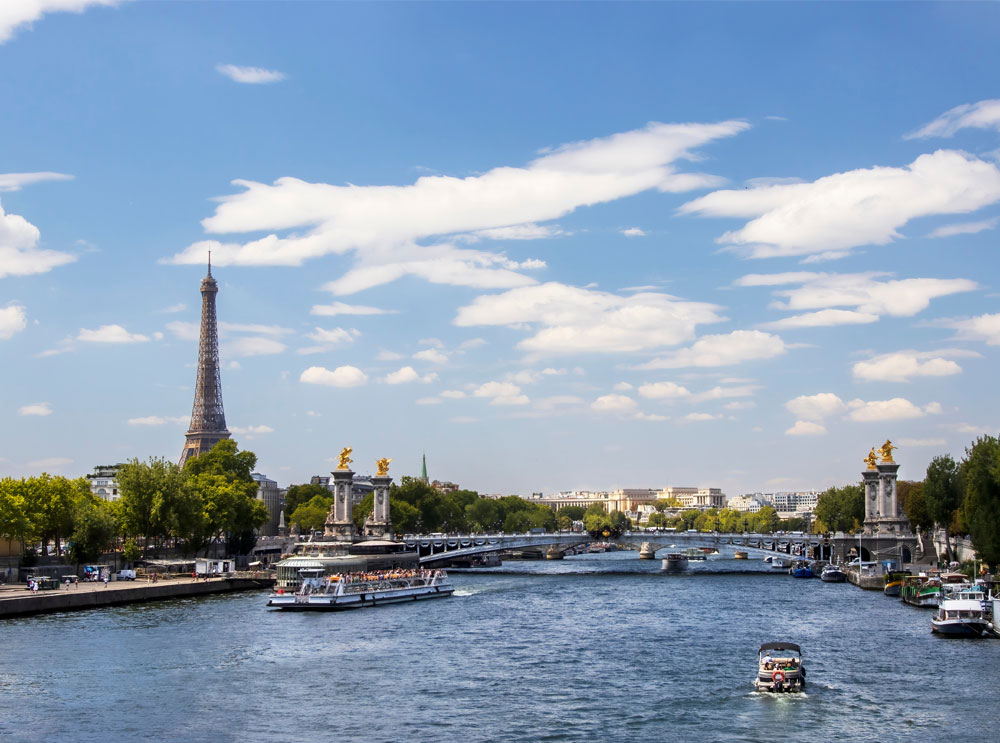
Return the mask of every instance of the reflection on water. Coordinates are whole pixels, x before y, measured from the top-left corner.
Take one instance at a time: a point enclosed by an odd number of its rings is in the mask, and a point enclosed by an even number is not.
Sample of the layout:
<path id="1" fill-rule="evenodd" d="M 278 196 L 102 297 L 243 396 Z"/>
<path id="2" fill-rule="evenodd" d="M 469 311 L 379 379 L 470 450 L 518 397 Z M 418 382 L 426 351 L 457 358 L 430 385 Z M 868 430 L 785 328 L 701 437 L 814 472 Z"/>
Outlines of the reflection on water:
<path id="1" fill-rule="evenodd" d="M 966 728 L 997 699 L 1000 641 L 943 641 L 930 634 L 929 613 L 848 585 L 791 579 L 757 560 L 710 559 L 676 575 L 662 573 L 659 561 L 638 561 L 634 551 L 547 561 L 509 562 L 496 569 L 455 573 L 456 595 L 451 599 L 343 613 L 285 614 L 266 610 L 264 594 L 249 593 L 12 620 L 2 623 L 4 650 L 0 664 L 0 740 L 21 741 L 376 741 L 767 741 L 791 735 L 798 740 L 894 740 Z M 778 696 L 756 693 L 751 686 L 759 643 L 786 638 L 802 644 L 810 681 L 809 694 Z"/>

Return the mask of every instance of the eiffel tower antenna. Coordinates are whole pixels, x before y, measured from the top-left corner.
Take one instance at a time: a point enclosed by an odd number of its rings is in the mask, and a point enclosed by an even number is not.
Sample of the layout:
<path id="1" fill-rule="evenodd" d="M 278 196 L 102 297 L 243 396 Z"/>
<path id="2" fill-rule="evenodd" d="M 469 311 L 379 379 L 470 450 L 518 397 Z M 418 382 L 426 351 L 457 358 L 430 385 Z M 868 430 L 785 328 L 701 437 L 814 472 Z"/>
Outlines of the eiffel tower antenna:
<path id="1" fill-rule="evenodd" d="M 218 347 L 216 308 L 217 283 L 211 274 L 210 251 L 207 276 L 201 282 L 202 307 L 198 363 L 191 420 L 179 464 L 182 468 L 187 460 L 206 452 L 221 440 L 231 438 L 226 426 L 222 397 Z"/>

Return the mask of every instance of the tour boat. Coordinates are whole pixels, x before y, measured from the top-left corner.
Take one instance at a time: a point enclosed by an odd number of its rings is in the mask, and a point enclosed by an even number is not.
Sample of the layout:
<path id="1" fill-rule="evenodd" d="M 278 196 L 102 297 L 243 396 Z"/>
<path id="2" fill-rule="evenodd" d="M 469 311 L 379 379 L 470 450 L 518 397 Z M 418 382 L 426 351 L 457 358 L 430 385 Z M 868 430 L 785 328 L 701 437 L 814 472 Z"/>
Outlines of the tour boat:
<path id="1" fill-rule="evenodd" d="M 797 692 L 804 691 L 806 682 L 806 670 L 803 664 L 801 650 L 797 644 L 786 642 L 772 642 L 760 645 L 758 659 L 758 670 L 754 680 L 754 686 L 757 691 L 778 692 Z"/>
<path id="2" fill-rule="evenodd" d="M 792 562 L 790 559 L 779 556 L 773 556 L 771 563 L 771 567 L 775 569 L 787 569 L 791 566 Z"/>
<path id="3" fill-rule="evenodd" d="M 969 584 L 944 584 L 939 597 L 939 607 L 931 619 L 932 631 L 943 635 L 954 636 L 983 636 L 987 629 L 987 621 L 983 605 L 985 594 L 980 587 Z"/>
<path id="4" fill-rule="evenodd" d="M 688 560 L 687 556 L 681 553 L 668 553 L 666 557 L 662 560 L 662 570 L 675 571 L 679 571 L 685 569 L 688 564 Z"/>
<path id="5" fill-rule="evenodd" d="M 846 582 L 847 578 L 847 574 L 837 565 L 829 564 L 823 570 L 820 576 L 821 580 L 825 582 Z"/>
<path id="6" fill-rule="evenodd" d="M 807 561 L 798 561 L 789 569 L 789 573 L 796 578 L 812 578 L 816 576 L 811 566 Z"/>
<path id="7" fill-rule="evenodd" d="M 452 596 L 454 590 L 444 570 L 396 570 L 340 575 L 326 575 L 322 568 L 307 568 L 299 571 L 302 578 L 301 586 L 296 593 L 284 593 L 280 590 L 270 596 L 267 605 L 278 609 L 298 611 L 309 610 L 322 610 L 333 611 Z"/>

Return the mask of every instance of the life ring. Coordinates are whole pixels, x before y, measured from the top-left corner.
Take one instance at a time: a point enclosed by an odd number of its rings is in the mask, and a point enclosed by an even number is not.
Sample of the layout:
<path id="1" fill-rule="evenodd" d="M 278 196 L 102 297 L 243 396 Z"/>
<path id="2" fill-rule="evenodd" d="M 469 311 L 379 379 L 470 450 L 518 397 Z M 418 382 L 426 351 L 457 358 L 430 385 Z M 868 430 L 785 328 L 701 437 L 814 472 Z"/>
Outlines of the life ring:
<path id="1" fill-rule="evenodd" d="M 785 679 L 785 673 L 781 670 L 775 670 L 772 675 L 772 681 L 777 684 L 783 683 Z"/>

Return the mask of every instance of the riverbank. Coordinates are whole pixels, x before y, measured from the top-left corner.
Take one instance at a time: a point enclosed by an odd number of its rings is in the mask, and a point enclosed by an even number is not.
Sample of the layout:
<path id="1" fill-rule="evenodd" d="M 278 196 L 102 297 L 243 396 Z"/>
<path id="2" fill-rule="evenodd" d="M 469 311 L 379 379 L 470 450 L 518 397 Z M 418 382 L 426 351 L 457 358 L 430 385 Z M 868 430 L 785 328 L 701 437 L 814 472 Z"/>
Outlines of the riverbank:
<path id="1" fill-rule="evenodd" d="M 90 583 L 80 583 L 63 588 L 33 593 L 20 586 L 12 586 L 0 591 L 0 619 L 17 616 L 81 610 L 146 602 L 268 588 L 274 585 L 273 577 L 245 577 L 215 578 L 206 581 L 188 577 L 166 579 L 153 583 L 116 581 L 105 586 L 102 582 Z"/>

